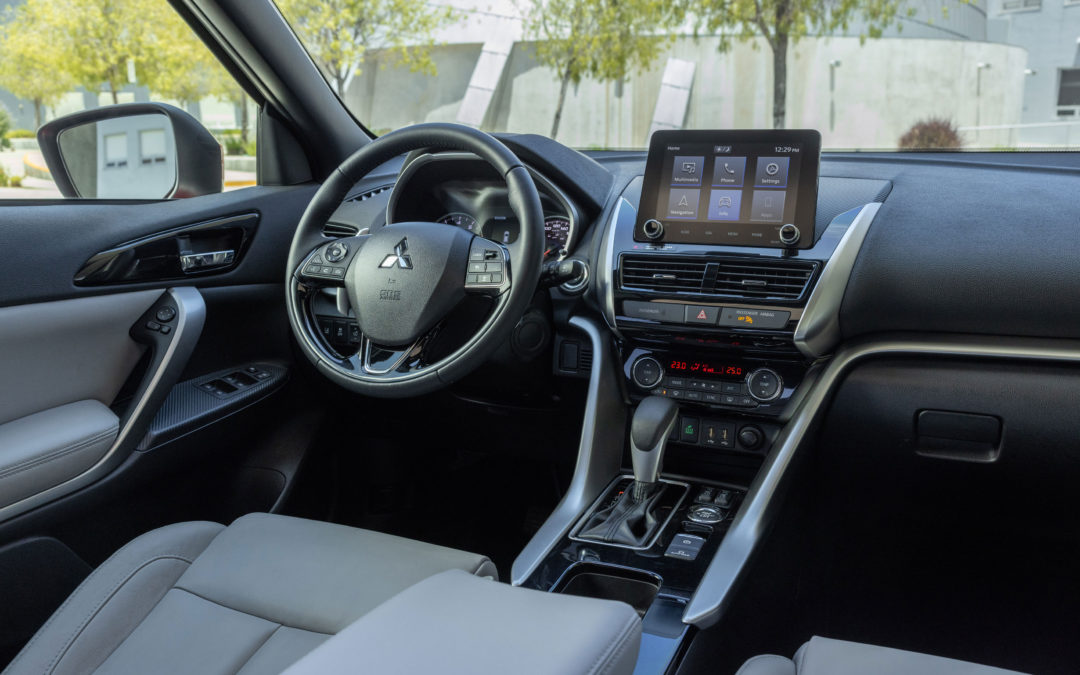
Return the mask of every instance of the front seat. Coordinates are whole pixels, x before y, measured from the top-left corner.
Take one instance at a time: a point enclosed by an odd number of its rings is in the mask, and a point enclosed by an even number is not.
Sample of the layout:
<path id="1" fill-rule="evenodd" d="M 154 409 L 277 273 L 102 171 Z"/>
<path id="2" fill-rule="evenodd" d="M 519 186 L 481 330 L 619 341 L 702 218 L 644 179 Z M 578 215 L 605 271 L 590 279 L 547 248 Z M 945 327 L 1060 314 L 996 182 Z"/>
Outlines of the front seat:
<path id="1" fill-rule="evenodd" d="M 1022 675 L 1017 672 L 913 652 L 825 638 L 815 636 L 798 650 L 793 660 L 778 655 L 762 655 L 751 658 L 739 670 L 736 675 L 866 675 L 871 673 L 875 675 Z"/>
<path id="2" fill-rule="evenodd" d="M 93 572 L 63 604 L 4 671 L 4 675 L 71 675 L 85 673 L 184 673 L 257 675 L 280 672 L 377 606 L 420 581 L 447 570 L 462 570 L 477 576 L 496 577 L 496 567 L 486 557 L 383 534 L 328 523 L 267 514 L 249 514 L 228 527 L 208 522 L 181 523 L 152 531 L 126 545 Z"/>

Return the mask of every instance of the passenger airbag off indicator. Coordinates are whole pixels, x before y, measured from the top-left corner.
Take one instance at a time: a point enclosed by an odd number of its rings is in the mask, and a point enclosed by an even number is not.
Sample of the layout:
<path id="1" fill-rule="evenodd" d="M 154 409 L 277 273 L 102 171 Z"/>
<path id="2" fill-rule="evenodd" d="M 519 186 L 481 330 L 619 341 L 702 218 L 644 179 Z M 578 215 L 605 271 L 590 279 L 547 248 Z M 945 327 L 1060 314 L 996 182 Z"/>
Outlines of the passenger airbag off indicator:
<path id="1" fill-rule="evenodd" d="M 786 311 L 757 309 L 723 308 L 719 318 L 719 325 L 726 327 L 739 327 L 761 329 L 781 329 L 785 327 L 790 317 L 790 312 Z"/>

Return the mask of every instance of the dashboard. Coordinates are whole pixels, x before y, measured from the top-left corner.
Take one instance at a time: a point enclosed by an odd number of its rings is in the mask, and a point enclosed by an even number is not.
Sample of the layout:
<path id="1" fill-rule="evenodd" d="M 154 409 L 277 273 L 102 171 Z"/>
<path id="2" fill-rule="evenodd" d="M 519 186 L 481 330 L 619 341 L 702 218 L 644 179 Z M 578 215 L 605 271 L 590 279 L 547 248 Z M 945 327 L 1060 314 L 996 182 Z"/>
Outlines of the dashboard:
<path id="1" fill-rule="evenodd" d="M 412 160 L 403 170 L 389 199 L 386 223 L 413 221 L 437 222 L 464 229 L 477 235 L 513 248 L 520 235 L 520 225 L 510 206 L 506 184 L 487 163 L 469 155 L 440 154 L 420 156 Z M 545 218 L 545 260 L 559 260 L 568 256 L 577 242 L 581 209 L 550 180 L 536 170 L 531 170 L 540 195 Z"/>

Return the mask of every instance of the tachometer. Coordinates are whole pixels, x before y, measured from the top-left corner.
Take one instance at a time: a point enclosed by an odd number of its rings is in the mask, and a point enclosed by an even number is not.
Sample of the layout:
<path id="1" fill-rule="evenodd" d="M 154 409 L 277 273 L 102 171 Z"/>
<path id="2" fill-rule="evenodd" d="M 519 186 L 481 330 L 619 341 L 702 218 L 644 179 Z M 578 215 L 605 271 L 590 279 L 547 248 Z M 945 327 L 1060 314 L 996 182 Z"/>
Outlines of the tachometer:
<path id="1" fill-rule="evenodd" d="M 442 216 L 436 221 L 437 223 L 453 225 L 469 231 L 478 234 L 477 227 L 477 220 L 472 216 L 463 212 L 453 212 Z"/>
<path id="2" fill-rule="evenodd" d="M 545 225 L 546 247 L 549 249 L 564 249 L 567 247 L 571 225 L 569 219 L 561 216 L 552 216 L 545 219 Z"/>

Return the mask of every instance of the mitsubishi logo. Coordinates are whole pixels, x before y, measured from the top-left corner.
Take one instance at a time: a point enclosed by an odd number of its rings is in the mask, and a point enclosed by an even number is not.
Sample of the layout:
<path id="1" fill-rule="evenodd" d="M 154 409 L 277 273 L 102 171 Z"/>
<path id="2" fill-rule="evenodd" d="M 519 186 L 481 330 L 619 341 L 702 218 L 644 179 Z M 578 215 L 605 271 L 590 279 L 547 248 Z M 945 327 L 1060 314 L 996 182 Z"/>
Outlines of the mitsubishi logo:
<path id="1" fill-rule="evenodd" d="M 402 269 L 413 269 L 411 257 L 408 253 L 408 247 L 407 238 L 403 238 L 394 248 L 394 253 L 387 255 L 379 265 L 380 268 L 388 268 L 396 265 Z"/>

